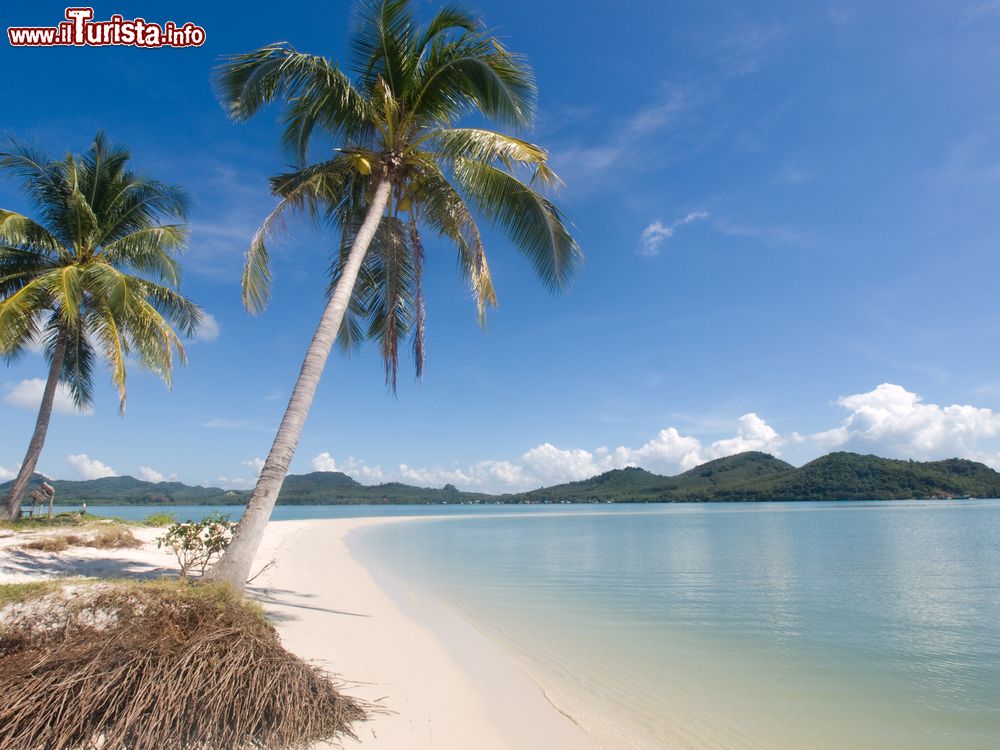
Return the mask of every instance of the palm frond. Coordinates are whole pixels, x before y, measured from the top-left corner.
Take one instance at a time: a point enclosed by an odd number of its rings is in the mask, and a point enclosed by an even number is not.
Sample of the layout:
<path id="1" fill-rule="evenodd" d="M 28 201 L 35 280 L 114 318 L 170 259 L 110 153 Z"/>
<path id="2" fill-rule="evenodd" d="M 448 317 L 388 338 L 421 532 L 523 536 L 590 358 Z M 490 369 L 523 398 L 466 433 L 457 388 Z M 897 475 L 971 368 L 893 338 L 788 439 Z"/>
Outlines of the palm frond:
<path id="1" fill-rule="evenodd" d="M 312 132 L 320 125 L 333 137 L 351 139 L 362 137 L 372 127 L 368 102 L 354 87 L 350 79 L 337 66 L 321 56 L 300 53 L 285 42 L 278 42 L 248 53 L 229 57 L 215 70 L 214 81 L 217 96 L 231 118 L 237 121 L 246 121 L 262 107 L 279 97 L 284 97 L 290 104 L 285 113 L 282 142 L 300 161 L 304 158 Z"/>
<path id="2" fill-rule="evenodd" d="M 121 330 L 120 319 L 102 300 L 92 305 L 87 318 L 88 329 L 93 337 L 95 344 L 101 347 L 103 357 L 111 369 L 112 381 L 119 393 L 119 412 L 124 416 L 126 405 L 127 394 L 126 383 L 127 379 L 126 364 L 126 357 L 129 351 L 128 343 Z"/>
<path id="3" fill-rule="evenodd" d="M 454 42 L 433 46 L 420 72 L 420 82 L 409 106 L 414 116 L 446 125 L 462 115 L 477 111 L 489 118 L 518 127 L 528 127 L 533 121 L 537 91 L 532 70 L 523 56 L 507 51 L 495 38 L 466 36 Z"/>
<path id="4" fill-rule="evenodd" d="M 142 227 L 102 247 L 105 262 L 134 269 L 135 271 L 152 275 L 175 286 L 180 283 L 180 270 L 178 262 L 171 253 L 180 251 L 185 247 L 189 234 L 188 226 L 180 223 Z"/>
<path id="5" fill-rule="evenodd" d="M 433 160 L 425 160 L 422 165 L 419 196 L 419 203 L 422 218 L 442 236 L 452 241 L 458 250 L 458 263 L 460 272 L 469 283 L 476 303 L 478 320 L 485 327 L 487 308 L 496 306 L 497 300 L 491 277 L 479 227 L 460 193 L 451 184 Z"/>
<path id="6" fill-rule="evenodd" d="M 178 292 L 179 270 L 175 256 L 184 249 L 188 229 L 183 222 L 187 207 L 187 196 L 178 188 L 138 174 L 128 168 L 129 150 L 112 144 L 99 132 L 86 153 L 54 161 L 16 141 L 0 155 L 0 169 L 18 178 L 43 220 L 36 221 L 7 210 L 0 211 L 0 353 L 10 359 L 42 335 L 44 354 L 51 360 L 58 342 L 66 341 L 66 354 L 60 375 L 80 407 L 93 399 L 93 370 L 98 354 L 108 362 L 124 410 L 126 394 L 125 356 L 133 350 L 140 364 L 160 374 L 169 384 L 174 351 L 183 359 L 183 348 L 173 324 L 190 336 L 203 315 L 198 307 Z"/>
<path id="7" fill-rule="evenodd" d="M 25 216 L 16 212 L 0 209 L 0 243 L 8 245 L 30 248 L 35 252 L 51 255 L 58 253 L 60 246 L 59 241 L 54 237 L 42 226 Z"/>
<path id="8" fill-rule="evenodd" d="M 270 297 L 271 274 L 269 253 L 267 247 L 268 238 L 284 226 L 286 214 L 292 211 L 303 211 L 316 220 L 334 203 L 339 202 L 343 186 L 355 168 L 351 155 L 340 155 L 335 159 L 272 178 L 272 191 L 282 199 L 265 219 L 252 239 L 246 255 L 241 282 L 244 306 L 250 312 L 255 314 L 265 310 Z"/>
<path id="9" fill-rule="evenodd" d="M 53 309 L 53 298 L 51 292 L 53 270 L 47 270 L 42 274 L 21 285 L 16 291 L 0 301 L 0 353 L 6 356 L 14 355 L 38 334 L 38 318 L 42 311 Z"/>
<path id="10" fill-rule="evenodd" d="M 434 17 L 425 28 L 415 48 L 417 55 L 422 57 L 432 43 L 440 37 L 451 32 L 476 34 L 481 32 L 483 25 L 480 20 L 458 5 L 449 4 L 440 8 Z"/>
<path id="11" fill-rule="evenodd" d="M 435 130 L 428 134 L 425 147 L 434 155 L 448 162 L 463 158 L 490 164 L 498 163 L 510 171 L 514 169 L 520 164 L 535 166 L 544 165 L 547 159 L 547 152 L 542 148 L 524 140 L 489 130 L 473 128 L 446 128 Z"/>
<path id="12" fill-rule="evenodd" d="M 561 213 L 552 202 L 513 176 L 493 166 L 468 159 L 458 159 L 453 170 L 456 182 L 478 210 L 504 231 L 515 245 L 524 252 L 542 280 L 551 290 L 562 290 L 569 282 L 582 262 L 582 251 L 566 227 Z"/>
<path id="13" fill-rule="evenodd" d="M 93 403 L 93 376 L 96 354 L 86 334 L 86 316 L 81 324 L 68 329 L 64 327 L 57 316 L 51 316 L 45 328 L 43 338 L 43 350 L 49 360 L 53 357 L 60 336 L 66 335 L 66 345 L 62 369 L 58 379 L 67 386 L 76 406 L 82 409 Z"/>
<path id="14" fill-rule="evenodd" d="M 357 4 L 353 19 L 350 40 L 351 66 L 359 75 L 363 91 L 370 95 L 378 79 L 383 79 L 393 93 L 397 95 L 408 88 L 416 71 L 417 60 L 413 53 L 415 28 L 410 15 L 408 0 L 363 0 Z"/>

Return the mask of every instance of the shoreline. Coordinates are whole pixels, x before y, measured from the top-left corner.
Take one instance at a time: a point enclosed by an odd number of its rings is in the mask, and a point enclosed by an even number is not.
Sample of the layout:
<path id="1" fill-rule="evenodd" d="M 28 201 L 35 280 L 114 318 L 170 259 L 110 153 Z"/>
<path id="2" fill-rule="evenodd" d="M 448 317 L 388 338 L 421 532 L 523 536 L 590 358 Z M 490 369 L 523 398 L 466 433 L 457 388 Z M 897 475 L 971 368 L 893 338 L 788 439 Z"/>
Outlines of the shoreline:
<path id="1" fill-rule="evenodd" d="M 272 522 L 258 558 L 259 563 L 278 561 L 252 584 L 250 592 L 270 614 L 284 644 L 293 652 L 335 673 L 347 693 L 378 706 L 372 720 L 358 726 L 359 741 L 344 739 L 344 748 L 467 750 L 520 750 L 527 747 L 543 747 L 555 750 L 597 750 L 601 746 L 547 698 L 542 688 L 512 654 L 455 613 L 432 605 L 413 591 L 390 591 L 351 551 L 346 539 L 356 531 L 383 523 L 413 521 L 413 517 L 370 518 Z"/>
<path id="2" fill-rule="evenodd" d="M 418 520 L 420 516 L 271 521 L 268 526 L 252 573 L 275 561 L 247 586 L 247 597 L 263 605 L 285 648 L 330 673 L 345 693 L 371 704 L 371 719 L 356 726 L 357 740 L 344 736 L 338 744 L 319 744 L 317 748 L 396 750 L 512 750 L 537 747 L 552 750 L 600 750 L 600 745 L 546 698 L 542 689 L 514 656 L 455 613 L 425 601 L 427 618 L 409 613 L 411 601 L 399 602 L 349 550 L 345 539 L 355 531 L 383 523 Z M 178 573 L 172 553 L 156 547 L 154 539 L 163 529 L 128 526 L 144 545 L 137 549 L 96 549 L 78 546 L 56 553 L 21 550 L 23 542 L 63 530 L 0 533 L 0 585 L 76 576 L 104 578 L 154 578 Z"/>

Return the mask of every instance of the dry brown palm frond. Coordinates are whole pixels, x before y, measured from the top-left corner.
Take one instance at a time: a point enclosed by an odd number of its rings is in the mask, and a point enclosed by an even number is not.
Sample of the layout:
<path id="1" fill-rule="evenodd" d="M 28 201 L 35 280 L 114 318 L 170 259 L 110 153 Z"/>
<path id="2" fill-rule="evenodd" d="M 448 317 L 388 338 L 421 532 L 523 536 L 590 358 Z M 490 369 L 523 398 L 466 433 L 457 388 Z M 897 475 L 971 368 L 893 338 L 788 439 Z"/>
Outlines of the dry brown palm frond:
<path id="1" fill-rule="evenodd" d="M 27 616 L 8 618 L 0 627 L 0 692 L 6 698 L 0 706 L 0 747 L 19 750 L 235 750 L 301 748 L 352 734 L 352 724 L 366 717 L 362 704 L 342 695 L 324 673 L 285 650 L 260 611 L 241 602 L 228 591 L 216 587 L 104 586 L 82 595 L 51 594 L 28 603 Z M 37 628 L 39 608 L 50 609 L 48 621 L 61 620 L 63 627 Z"/>

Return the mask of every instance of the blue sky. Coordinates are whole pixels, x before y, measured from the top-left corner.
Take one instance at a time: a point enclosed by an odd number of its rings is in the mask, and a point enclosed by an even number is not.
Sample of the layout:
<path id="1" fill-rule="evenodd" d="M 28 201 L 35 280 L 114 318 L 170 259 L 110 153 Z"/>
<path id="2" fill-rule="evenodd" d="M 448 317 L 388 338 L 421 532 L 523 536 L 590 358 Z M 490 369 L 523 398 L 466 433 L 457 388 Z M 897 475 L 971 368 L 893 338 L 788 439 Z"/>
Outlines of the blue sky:
<path id="1" fill-rule="evenodd" d="M 375 351 L 332 357 L 291 471 L 342 468 L 365 482 L 390 479 L 492 490 L 538 486 L 632 463 L 668 474 L 747 447 L 768 450 L 798 464 L 834 448 L 913 458 L 973 457 L 1000 468 L 1000 322 L 995 293 L 1000 263 L 1000 4 L 995 0 L 895 3 L 701 2 L 480 2 L 470 4 L 507 43 L 531 58 L 540 86 L 539 118 L 529 137 L 547 148 L 567 185 L 559 198 L 588 257 L 578 281 L 562 297 L 546 294 L 522 257 L 497 234 L 486 235 L 500 305 L 482 333 L 448 245 L 428 241 L 428 364 L 422 385 L 404 372 L 397 397 L 388 395 Z M 257 224 L 273 205 L 265 179 L 288 164 L 278 147 L 275 108 L 243 126 L 229 123 L 212 97 L 208 73 L 219 57 L 279 40 L 338 59 L 344 54 L 349 3 L 242 3 L 238 14 L 217 4 L 122 2 L 96 4 L 95 15 L 195 22 L 206 29 L 207 43 L 199 49 L 74 48 L 28 49 L 0 45 L 6 88 L 0 128 L 56 154 L 84 150 L 98 128 L 131 147 L 136 167 L 186 188 L 194 199 L 184 287 L 218 322 L 188 348 L 190 360 L 169 393 L 154 377 L 131 371 L 127 416 L 120 418 L 108 376 L 102 371 L 92 414 L 55 414 L 39 469 L 53 477 L 77 478 L 111 472 L 246 487 L 266 452 L 321 308 L 330 236 L 297 223 L 277 249 L 273 305 L 254 318 L 241 309 L 238 282 L 243 252 Z M 32 354 L 0 374 L 0 477 L 9 477 L 24 454 L 45 363 Z M 3 26 L 56 24 L 64 4 L 5 2 Z M 12 183 L 2 182 L 0 207 L 28 210 Z"/>

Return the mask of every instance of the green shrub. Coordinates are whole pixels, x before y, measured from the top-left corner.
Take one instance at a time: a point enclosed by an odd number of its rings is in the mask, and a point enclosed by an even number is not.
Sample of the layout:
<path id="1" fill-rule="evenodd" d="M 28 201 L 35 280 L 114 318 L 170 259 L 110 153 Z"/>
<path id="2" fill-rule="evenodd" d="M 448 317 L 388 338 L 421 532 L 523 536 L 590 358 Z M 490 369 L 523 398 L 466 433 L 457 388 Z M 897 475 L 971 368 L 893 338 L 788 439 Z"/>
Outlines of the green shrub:
<path id="1" fill-rule="evenodd" d="M 142 522 L 144 526 L 161 527 L 168 526 L 177 522 L 175 514 L 161 511 L 153 513 L 145 517 L 145 518 Z"/>
<path id="2" fill-rule="evenodd" d="M 212 563 L 221 556 L 228 546 L 236 529 L 237 523 L 231 521 L 229 516 L 213 512 L 198 522 L 173 523 L 167 529 L 164 535 L 156 539 L 158 547 L 172 550 L 180 566 L 180 574 L 184 579 L 195 573 L 201 578 Z"/>

